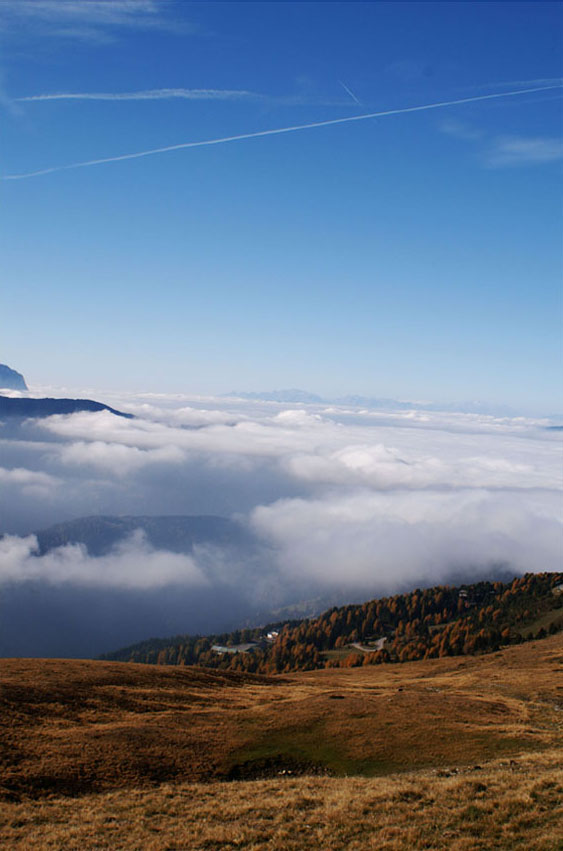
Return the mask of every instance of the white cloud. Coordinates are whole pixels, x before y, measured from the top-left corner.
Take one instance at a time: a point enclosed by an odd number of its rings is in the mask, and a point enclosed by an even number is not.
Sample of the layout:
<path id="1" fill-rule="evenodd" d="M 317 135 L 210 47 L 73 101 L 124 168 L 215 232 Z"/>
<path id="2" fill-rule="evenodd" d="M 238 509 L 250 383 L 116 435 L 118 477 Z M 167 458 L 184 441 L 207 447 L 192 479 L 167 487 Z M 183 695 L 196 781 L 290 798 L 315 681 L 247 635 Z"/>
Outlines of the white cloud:
<path id="1" fill-rule="evenodd" d="M 88 442 L 76 442 L 62 448 L 60 456 L 63 463 L 68 464 L 98 467 L 120 476 L 124 476 L 147 465 L 156 463 L 175 464 L 182 462 L 185 458 L 185 454 L 177 447 L 172 445 L 159 447 L 154 449 L 140 449 L 136 447 L 100 441 Z"/>
<path id="2" fill-rule="evenodd" d="M 68 415 L 57 415 L 47 418 L 40 423 L 41 428 L 67 440 L 96 441 L 108 444 L 118 444 L 146 450 L 174 446 L 178 449 L 200 454 L 211 453 L 215 456 L 230 454 L 241 458 L 266 457 L 276 458 L 284 454 L 292 447 L 308 446 L 317 440 L 317 430 L 323 426 L 320 417 L 303 418 L 301 412 L 291 412 L 286 418 L 266 417 L 256 420 L 235 418 L 233 425 L 224 422 L 230 419 L 221 413 L 204 412 L 199 416 L 210 423 L 204 428 L 183 428 L 175 423 L 179 420 L 197 420 L 198 415 L 181 408 L 179 415 L 170 414 L 167 422 L 140 419 L 130 420 L 116 417 L 106 411 Z M 146 461 L 150 462 L 152 456 L 146 455 Z M 309 423 L 310 429 L 304 428 Z"/>
<path id="3" fill-rule="evenodd" d="M 143 29 L 162 29 L 186 32 L 186 25 L 174 22 L 167 17 L 167 12 L 173 7 L 165 0 L 2 0 L 0 7 L 0 29 L 44 36 L 51 36 L 95 42 L 102 42 L 112 39 L 117 31 L 124 28 Z"/>
<path id="4" fill-rule="evenodd" d="M 556 137 L 527 137 L 514 135 L 497 137 L 493 142 L 486 159 L 488 165 L 494 167 L 502 167 L 536 165 L 554 162 L 563 159 L 563 139 Z"/>
<path id="5" fill-rule="evenodd" d="M 508 420 L 479 415 L 463 415 L 408 412 L 381 412 L 353 417 L 346 411 L 323 415 L 317 409 L 290 408 L 271 415 L 255 413 L 251 402 L 244 419 L 240 413 L 183 406 L 170 412 L 149 410 L 159 420 L 117 418 L 106 411 L 53 416 L 41 421 L 40 427 L 65 441 L 54 449 L 66 464 L 92 464 L 125 473 L 159 462 L 177 464 L 199 460 L 209 464 L 227 463 L 246 469 L 265 463 L 274 463 L 285 476 L 319 485 L 368 485 L 377 489 L 404 488 L 556 488 L 559 484 L 556 440 L 533 420 Z M 186 421 L 194 428 L 177 425 Z"/>
<path id="6" fill-rule="evenodd" d="M 472 126 L 467 123 L 452 119 L 444 121 L 440 124 L 440 128 L 443 133 L 468 141 L 476 141 L 484 137 L 484 132 L 480 129 Z"/>
<path id="7" fill-rule="evenodd" d="M 264 97 L 257 93 L 245 90 L 214 89 L 162 88 L 149 90 L 126 92 L 65 92 L 38 94 L 14 98 L 15 102 L 75 101 L 143 101 L 176 99 L 191 100 L 254 100 Z"/>
<path id="8" fill-rule="evenodd" d="M 236 400 L 191 399 L 182 395 L 110 400 L 117 407 L 134 409 L 137 418 L 128 420 L 103 412 L 60 415 L 24 424 L 21 436 L 5 437 L 1 448 L 11 463 L 4 470 L 5 516 L 11 516 L 11 530 L 28 531 L 56 521 L 87 514 L 213 514 L 245 517 L 266 548 L 263 565 L 276 568 L 267 581 L 297 589 L 303 581 L 321 587 L 346 583 L 377 588 L 448 579 L 448 572 L 465 566 L 485 574 L 493 562 L 510 563 L 515 570 L 555 569 L 562 550 L 560 434 L 546 430 L 547 421 L 427 411 L 372 411 L 321 405 L 285 405 Z M 31 500 L 17 501 L 13 495 L 26 483 L 52 487 L 45 522 L 17 520 L 30 510 Z M 89 575 L 78 552 L 57 555 L 61 575 L 72 575 L 70 566 L 78 564 Z M 236 570 L 237 582 L 248 583 L 243 562 Z M 118 577 L 126 557 L 112 554 Z M 155 563 L 156 556 L 141 552 L 142 564 Z M 206 564 L 218 564 L 217 553 Z"/>
<path id="9" fill-rule="evenodd" d="M 11 501 L 13 505 L 17 500 L 35 502 L 53 499 L 57 490 L 63 483 L 62 479 L 44 472 L 31 470 L 23 467 L 4 468 L 0 466 L 0 488 L 6 502 Z"/>
<path id="10" fill-rule="evenodd" d="M 252 514 L 253 529 L 277 549 L 280 571 L 288 578 L 307 578 L 325 586 L 351 585 L 387 589 L 447 580 L 456 571 L 473 572 L 476 579 L 486 575 L 495 564 L 509 565 L 515 571 L 558 570 L 560 565 L 563 530 L 558 501 L 553 496 L 522 499 L 513 494 L 494 495 L 483 491 L 448 493 L 430 492 L 423 495 L 406 492 L 386 494 L 361 491 L 346 495 L 333 495 L 311 500 L 301 499 L 283 500 L 268 506 L 257 507 Z"/>
<path id="11" fill-rule="evenodd" d="M 311 453 L 291 456 L 287 461 L 288 468 L 293 475 L 306 480 L 333 484 L 370 485 L 379 490 L 399 488 L 417 489 L 424 488 L 438 488 L 457 489 L 470 487 L 485 488 L 527 488 L 549 486 L 550 482 L 548 475 L 538 473 L 532 465 L 500 457 L 472 456 L 450 457 L 452 446 L 443 445 L 447 457 L 429 454 L 414 454 L 409 448 L 401 451 L 395 447 L 382 444 L 352 444 L 329 454 L 321 453 Z"/>
<path id="12" fill-rule="evenodd" d="M 60 482 L 56 478 L 46 473 L 39 471 L 34 471 L 23 468 L 17 468 L 7 469 L 0 466 L 0 483 L 5 484 L 13 484 L 26 487 L 31 486 L 45 488 L 55 487 Z"/>
<path id="13" fill-rule="evenodd" d="M 127 408 L 131 412 L 149 420 L 194 428 L 215 424 L 235 425 L 237 421 L 247 419 L 246 415 L 240 415 L 233 412 L 185 406 L 169 409 L 163 408 L 147 403 L 130 403 Z"/>
<path id="14" fill-rule="evenodd" d="M 492 136 L 480 128 L 456 119 L 446 119 L 440 123 L 439 128 L 444 134 L 469 142 L 480 143 L 478 149 L 482 162 L 489 167 L 511 167 L 531 165 L 539 165 L 557 161 L 563 158 L 563 141 L 561 137 L 538 136 L 534 137 L 515 134 Z M 529 85 L 545 86 L 561 89 L 562 80 L 546 80 L 530 81 Z"/>
<path id="15" fill-rule="evenodd" d="M 38 545 L 35 535 L 24 537 L 6 536 L 0 540 L 0 583 L 20 583 L 41 581 L 51 585 L 69 584 L 74 586 L 147 590 L 175 584 L 191 587 L 208 585 L 208 581 L 192 556 L 153 549 L 146 541 L 142 532 L 139 530 L 114 548 L 110 554 L 98 557 L 91 557 L 82 545 L 68 545 L 55 548 L 43 556 L 38 556 Z"/>
<path id="16" fill-rule="evenodd" d="M 294 409 L 290 410 L 285 410 L 276 415 L 273 420 L 275 424 L 279 424 L 288 427 L 295 427 L 316 426 L 322 422 L 322 417 L 318 414 L 313 414 L 301 409 Z"/>
<path id="17" fill-rule="evenodd" d="M 160 4 L 154 0 L 3 0 L 3 13 L 24 17 L 52 19 L 57 18 L 88 20 L 100 21 L 110 23 L 121 23 L 128 20 L 137 20 L 147 14 L 151 15 L 158 14 Z"/>

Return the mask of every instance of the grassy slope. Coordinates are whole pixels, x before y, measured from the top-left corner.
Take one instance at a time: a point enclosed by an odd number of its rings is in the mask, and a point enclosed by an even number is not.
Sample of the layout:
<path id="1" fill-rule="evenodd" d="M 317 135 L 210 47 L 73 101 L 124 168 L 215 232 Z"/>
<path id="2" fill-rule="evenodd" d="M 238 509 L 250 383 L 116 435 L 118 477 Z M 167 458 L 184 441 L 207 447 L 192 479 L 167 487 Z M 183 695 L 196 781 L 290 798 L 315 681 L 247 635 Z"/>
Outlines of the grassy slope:
<path id="1" fill-rule="evenodd" d="M 557 812 L 562 799 L 561 736 L 563 729 L 563 638 L 562 634 L 486 656 L 438 659 L 422 662 L 344 670 L 325 670 L 279 678 L 227 675 L 202 670 L 95 662 L 39 660 L 0 660 L 1 774 L 5 800 L 0 806 L 4 847 L 25 848 L 320 848 L 563 848 Z M 219 782 L 231 776 L 250 780 L 242 783 Z"/>
<path id="2" fill-rule="evenodd" d="M 4 848 L 37 851 L 65 848 L 69 851 L 240 851 L 303 851 L 310 848 L 319 851 L 412 851 L 416 849 L 470 851 L 498 849 L 526 851 L 559 851 L 563 847 L 562 822 L 563 772 L 561 768 L 561 752 L 552 750 L 506 762 L 496 761 L 481 768 L 444 776 L 432 771 L 395 775 L 379 779 L 298 777 L 230 783 L 164 785 L 155 790 L 139 789 L 84 796 L 78 800 L 66 797 L 14 804 L 0 804 L 0 819 Z"/>

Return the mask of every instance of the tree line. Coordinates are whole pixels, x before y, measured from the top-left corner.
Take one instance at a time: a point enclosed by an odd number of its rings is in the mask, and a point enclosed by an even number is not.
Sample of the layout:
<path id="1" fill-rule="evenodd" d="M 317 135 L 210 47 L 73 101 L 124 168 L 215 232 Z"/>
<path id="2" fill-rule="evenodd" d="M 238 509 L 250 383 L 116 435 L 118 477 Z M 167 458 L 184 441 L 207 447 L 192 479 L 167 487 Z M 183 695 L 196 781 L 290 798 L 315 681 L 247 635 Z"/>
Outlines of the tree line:
<path id="1" fill-rule="evenodd" d="M 563 573 L 539 573 L 525 575 L 507 583 L 483 581 L 459 587 L 438 586 L 368 601 L 362 604 L 333 607 L 316 618 L 287 622 L 211 636 L 178 636 L 172 639 L 152 639 L 104 656 L 105 659 L 171 665 L 196 665 L 219 669 L 272 674 L 331 667 L 351 667 L 492 652 L 504 646 L 546 636 L 563 628 Z M 233 648 L 254 642 L 253 647 L 245 652 L 217 652 L 213 646 Z M 278 634 L 268 640 L 267 635 L 273 631 Z"/>

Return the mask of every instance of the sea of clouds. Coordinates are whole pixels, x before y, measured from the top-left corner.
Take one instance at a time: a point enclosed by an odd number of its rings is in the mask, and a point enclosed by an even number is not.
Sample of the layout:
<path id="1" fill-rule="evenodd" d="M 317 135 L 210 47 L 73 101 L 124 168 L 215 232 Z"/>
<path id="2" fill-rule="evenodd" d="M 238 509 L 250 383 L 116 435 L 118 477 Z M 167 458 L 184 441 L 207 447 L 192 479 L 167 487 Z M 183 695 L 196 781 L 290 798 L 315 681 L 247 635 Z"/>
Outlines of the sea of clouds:
<path id="1" fill-rule="evenodd" d="M 147 591 L 168 587 L 195 589 L 218 583 L 246 590 L 249 598 L 280 604 L 339 591 L 380 594 L 449 580 L 457 575 L 478 579 L 505 565 L 511 573 L 560 569 L 562 556 L 561 435 L 547 420 L 421 411 L 391 411 L 158 394 L 87 394 L 136 416 L 124 419 L 106 412 L 60 415 L 17 423 L 7 420 L 0 427 L 0 477 L 3 537 L 0 543 L 0 584 L 12 586 L 25 583 Z M 187 555 L 154 550 L 141 533 L 133 536 L 105 556 L 91 557 L 82 545 L 68 545 L 39 556 L 34 531 L 78 516 L 97 515 L 219 515 L 240 520 L 256 542 L 252 557 L 211 547 Z"/>

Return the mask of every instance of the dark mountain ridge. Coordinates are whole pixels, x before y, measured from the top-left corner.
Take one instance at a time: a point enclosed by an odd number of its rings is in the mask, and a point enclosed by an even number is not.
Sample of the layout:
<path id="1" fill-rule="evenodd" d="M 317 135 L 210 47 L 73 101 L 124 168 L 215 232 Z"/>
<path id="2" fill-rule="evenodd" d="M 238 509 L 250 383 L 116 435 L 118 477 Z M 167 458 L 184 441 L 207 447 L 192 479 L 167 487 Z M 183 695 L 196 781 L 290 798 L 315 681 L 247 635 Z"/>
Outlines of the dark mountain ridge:
<path id="1" fill-rule="evenodd" d="M 38 418 L 51 416 L 57 414 L 70 414 L 84 411 L 95 412 L 105 410 L 117 416 L 133 419 L 134 415 L 117 410 L 97 401 L 87 399 L 47 398 L 15 398 L 0 396 L 0 417 Z"/>
<path id="2" fill-rule="evenodd" d="M 5 364 L 0 364 L 0 388 L 27 391 L 28 388 L 23 375 Z"/>
<path id="3" fill-rule="evenodd" d="M 250 543 L 249 535 L 239 523 L 224 517 L 209 515 L 186 516 L 182 515 L 162 516 L 106 516 L 102 515 L 79 518 L 58 524 L 36 532 L 41 555 L 57 547 L 76 543 L 85 545 L 90 555 L 95 556 L 105 555 L 118 543 L 139 529 L 143 531 L 148 541 L 154 548 L 179 553 L 191 553 L 195 544 L 234 545 L 241 545 Z"/>

